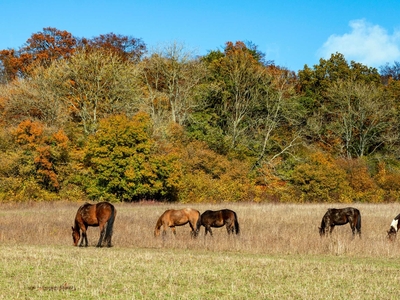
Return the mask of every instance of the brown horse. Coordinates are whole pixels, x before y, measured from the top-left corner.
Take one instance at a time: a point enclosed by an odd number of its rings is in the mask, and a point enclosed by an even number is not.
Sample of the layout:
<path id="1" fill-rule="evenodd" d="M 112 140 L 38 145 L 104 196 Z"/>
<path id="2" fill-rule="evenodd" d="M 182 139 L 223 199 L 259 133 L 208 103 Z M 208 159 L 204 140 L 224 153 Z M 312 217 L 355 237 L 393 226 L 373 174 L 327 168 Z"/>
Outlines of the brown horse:
<path id="1" fill-rule="evenodd" d="M 234 233 L 239 234 L 240 230 L 237 216 L 235 212 L 231 210 L 227 209 L 215 211 L 208 210 L 204 212 L 201 216 L 201 223 L 205 228 L 205 234 L 206 236 L 208 231 L 212 237 L 212 232 L 211 227 L 215 227 L 217 228 L 226 225 L 226 227 L 228 234 Z"/>
<path id="2" fill-rule="evenodd" d="M 186 209 L 174 210 L 175 209 L 166 210 L 159 218 L 156 224 L 154 232 L 155 237 L 160 236 L 160 231 L 161 225 L 163 228 L 162 233 L 164 237 L 166 234 L 167 227 L 171 228 L 174 235 L 176 235 L 176 231 L 175 226 L 181 226 L 189 223 L 191 230 L 191 237 L 197 237 L 200 226 L 200 212 L 197 210 L 189 208 L 184 208 Z"/>
<path id="3" fill-rule="evenodd" d="M 398 232 L 400 228 L 400 224 L 399 220 L 400 218 L 400 214 L 398 214 L 392 221 L 390 228 L 387 232 L 388 233 L 388 237 L 390 241 L 394 241 L 396 238 L 397 232 Z"/>
<path id="4" fill-rule="evenodd" d="M 88 246 L 87 231 L 88 226 L 99 227 L 100 231 L 100 237 L 98 242 L 97 247 L 102 247 L 103 241 L 106 242 L 108 247 L 112 247 L 111 240 L 113 232 L 113 226 L 117 211 L 116 210 L 113 205 L 107 202 L 101 202 L 96 204 L 84 203 L 78 210 L 75 219 L 74 225 L 72 228 L 72 234 L 74 246 L 78 246 L 77 245 L 81 237 L 79 232 L 82 231 L 82 237 L 81 242 L 79 246 L 82 247 L 84 242 L 86 247 Z"/>
<path id="5" fill-rule="evenodd" d="M 328 231 L 329 227 L 329 234 L 331 234 L 336 224 L 337 225 L 344 225 L 349 223 L 352 231 L 353 237 L 354 237 L 356 229 L 361 238 L 361 215 L 359 210 L 351 207 L 346 207 L 348 208 L 338 209 L 332 208 L 328 209 L 322 219 L 321 223 L 321 227 L 319 227 L 319 232 L 321 236 L 325 235 Z"/>

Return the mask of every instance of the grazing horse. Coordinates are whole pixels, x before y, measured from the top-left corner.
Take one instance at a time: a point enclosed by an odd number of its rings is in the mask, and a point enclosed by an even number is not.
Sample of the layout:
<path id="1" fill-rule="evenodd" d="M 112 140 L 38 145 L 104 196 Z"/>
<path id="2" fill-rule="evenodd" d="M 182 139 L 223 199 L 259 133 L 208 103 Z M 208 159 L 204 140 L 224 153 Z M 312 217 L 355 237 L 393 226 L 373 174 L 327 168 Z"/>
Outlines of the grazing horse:
<path id="1" fill-rule="evenodd" d="M 396 235 L 398 231 L 400 228 L 400 224 L 399 220 L 400 218 L 400 214 L 398 214 L 392 221 L 390 228 L 387 232 L 388 233 L 388 237 L 390 241 L 394 241 L 396 239 Z"/>
<path id="2" fill-rule="evenodd" d="M 98 242 L 97 247 L 102 247 L 103 241 L 106 242 L 108 247 L 112 247 L 111 240 L 113 232 L 113 226 L 117 211 L 116 210 L 113 205 L 107 202 L 99 202 L 101 203 L 94 204 L 86 203 L 81 206 L 78 210 L 75 218 L 75 222 L 72 228 L 72 232 L 73 242 L 76 247 L 81 237 L 79 232 L 82 231 L 82 237 L 81 242 L 79 246 L 82 247 L 84 242 L 86 247 L 88 246 L 87 231 L 88 226 L 99 227 L 100 231 L 100 237 Z"/>
<path id="3" fill-rule="evenodd" d="M 215 211 L 208 210 L 204 212 L 201 216 L 201 223 L 205 228 L 205 236 L 209 232 L 212 237 L 213 234 L 211 228 L 212 227 L 218 228 L 226 225 L 226 227 L 228 234 L 234 233 L 239 234 L 240 230 L 237 216 L 235 212 L 231 210 L 227 209 Z"/>
<path id="4" fill-rule="evenodd" d="M 181 226 L 185 225 L 189 223 L 191 230 L 191 237 L 197 237 L 200 226 L 200 212 L 197 210 L 189 208 L 185 208 L 178 210 L 170 209 L 165 211 L 159 218 L 156 224 L 154 232 L 154 236 L 156 237 L 160 235 L 160 230 L 161 226 L 163 227 L 162 234 L 164 236 L 166 235 L 166 231 L 169 226 L 173 233 L 176 237 L 176 231 L 175 226 Z"/>
<path id="5" fill-rule="evenodd" d="M 349 207 L 348 208 L 338 209 L 332 208 L 328 209 L 322 219 L 321 223 L 321 227 L 319 227 L 319 232 L 321 236 L 325 235 L 328 231 L 328 227 L 330 227 L 329 234 L 331 234 L 336 224 L 337 225 L 344 225 L 349 223 L 354 237 L 356 229 L 361 238 L 361 215 L 359 210 L 355 208 Z"/>

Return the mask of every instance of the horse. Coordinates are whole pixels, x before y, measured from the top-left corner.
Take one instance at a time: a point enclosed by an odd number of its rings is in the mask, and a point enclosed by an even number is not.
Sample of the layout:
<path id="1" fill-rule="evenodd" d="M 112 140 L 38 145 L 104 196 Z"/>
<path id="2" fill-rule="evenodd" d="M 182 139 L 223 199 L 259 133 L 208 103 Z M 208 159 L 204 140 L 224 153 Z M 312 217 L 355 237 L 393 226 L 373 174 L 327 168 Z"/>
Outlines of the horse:
<path id="1" fill-rule="evenodd" d="M 229 236 L 232 233 L 240 234 L 240 230 L 237 215 L 234 211 L 227 209 L 221 209 L 223 210 L 214 211 L 208 210 L 204 212 L 201 216 L 201 225 L 205 227 L 205 237 L 209 231 L 211 236 L 213 235 L 211 227 L 218 228 L 225 225 Z"/>
<path id="2" fill-rule="evenodd" d="M 323 217 L 321 223 L 321 227 L 319 227 L 319 232 L 321 236 L 325 235 L 328 231 L 328 227 L 330 227 L 329 234 L 331 234 L 336 224 L 337 225 L 344 225 L 349 223 L 352 231 L 353 237 L 355 236 L 355 230 L 359 235 L 361 239 L 361 215 L 359 210 L 351 207 L 340 209 L 333 208 L 329 208 Z"/>
<path id="3" fill-rule="evenodd" d="M 396 239 L 396 235 L 398 231 L 400 228 L 400 224 L 399 220 L 400 218 L 400 214 L 398 214 L 392 221 L 390 228 L 387 232 L 388 233 L 388 237 L 390 241 L 394 241 Z"/>
<path id="4" fill-rule="evenodd" d="M 80 239 L 80 231 L 82 231 L 82 238 L 79 246 L 82 247 L 84 242 L 86 247 L 88 246 L 87 231 L 88 226 L 99 227 L 100 231 L 100 237 L 97 244 L 97 247 L 103 247 L 103 241 L 106 242 L 108 247 L 112 247 L 111 240 L 113 232 L 113 227 L 117 212 L 113 205 L 107 202 L 101 202 L 96 204 L 85 203 L 79 208 L 76 214 L 74 225 L 72 228 L 72 234 L 73 242 L 74 246 L 77 246 Z"/>
<path id="5" fill-rule="evenodd" d="M 166 235 L 166 231 L 168 226 L 176 237 L 176 230 L 175 226 L 181 226 L 185 225 L 189 223 L 191 230 L 191 237 L 197 237 L 200 226 L 200 212 L 197 210 L 189 208 L 185 208 L 178 210 L 170 209 L 165 211 L 159 218 L 156 224 L 154 232 L 154 236 L 156 237 L 160 235 L 160 230 L 161 226 L 163 227 L 162 234 L 164 236 Z"/>

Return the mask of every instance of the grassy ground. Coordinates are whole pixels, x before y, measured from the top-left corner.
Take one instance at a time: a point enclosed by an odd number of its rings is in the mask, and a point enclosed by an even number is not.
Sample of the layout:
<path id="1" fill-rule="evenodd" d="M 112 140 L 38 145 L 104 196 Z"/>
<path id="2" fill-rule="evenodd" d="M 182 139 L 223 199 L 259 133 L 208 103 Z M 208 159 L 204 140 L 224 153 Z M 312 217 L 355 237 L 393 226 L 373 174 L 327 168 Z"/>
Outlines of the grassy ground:
<path id="1" fill-rule="evenodd" d="M 228 237 L 224 228 L 214 230 L 214 238 L 204 238 L 204 227 L 198 239 L 190 239 L 189 226 L 178 227 L 176 239 L 169 231 L 165 240 L 153 238 L 153 232 L 158 216 L 168 208 L 180 208 L 185 206 L 169 204 L 115 204 L 118 212 L 114 230 L 114 248 L 95 248 L 99 233 L 97 228 L 89 228 L 89 248 L 72 247 L 71 228 L 76 211 L 81 203 L 33 203 L 20 205 L 0 204 L 0 299 L 156 299 L 379 299 L 398 299 L 398 290 L 400 262 L 400 240 L 390 244 L 385 237 L 392 219 L 400 212 L 400 204 L 387 204 L 383 205 L 363 204 L 353 205 L 361 210 L 363 239 L 352 239 L 349 225 L 336 227 L 332 237 L 321 239 L 318 234 L 318 226 L 327 208 L 334 205 L 251 204 L 205 205 L 186 205 L 200 210 L 230 208 L 237 212 L 241 228 L 241 236 Z"/>

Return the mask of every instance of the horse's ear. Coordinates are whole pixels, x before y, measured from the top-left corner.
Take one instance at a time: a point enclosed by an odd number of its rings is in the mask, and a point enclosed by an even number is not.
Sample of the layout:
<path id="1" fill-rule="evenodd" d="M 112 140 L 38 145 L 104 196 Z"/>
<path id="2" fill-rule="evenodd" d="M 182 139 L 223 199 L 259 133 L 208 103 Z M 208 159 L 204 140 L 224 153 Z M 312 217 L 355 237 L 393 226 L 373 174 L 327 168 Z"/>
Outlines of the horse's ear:
<path id="1" fill-rule="evenodd" d="M 72 231 L 74 231 L 74 227 L 72 226 L 71 225 Z"/>

